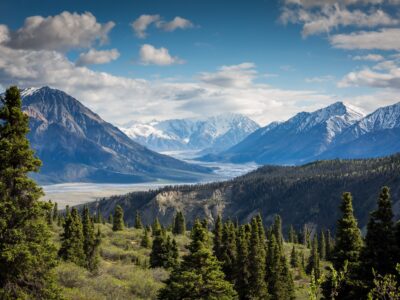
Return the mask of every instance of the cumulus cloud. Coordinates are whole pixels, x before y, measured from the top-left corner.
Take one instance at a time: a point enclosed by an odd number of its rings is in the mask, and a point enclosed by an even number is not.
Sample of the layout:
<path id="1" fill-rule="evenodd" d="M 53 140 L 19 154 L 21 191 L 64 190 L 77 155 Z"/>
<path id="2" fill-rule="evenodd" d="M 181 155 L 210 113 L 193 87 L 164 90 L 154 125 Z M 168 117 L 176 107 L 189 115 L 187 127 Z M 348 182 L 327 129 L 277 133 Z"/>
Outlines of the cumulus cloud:
<path id="1" fill-rule="evenodd" d="M 78 60 L 76 61 L 76 65 L 80 66 L 84 65 L 95 64 L 105 64 L 117 59 L 120 55 L 119 51 L 117 49 L 105 50 L 100 50 L 90 49 L 88 52 L 80 54 Z"/>
<path id="2" fill-rule="evenodd" d="M 194 24 L 190 20 L 177 16 L 172 20 L 168 22 L 163 20 L 162 20 L 161 16 L 157 14 L 158 15 L 142 15 L 135 20 L 131 25 L 137 37 L 142 38 L 146 38 L 147 36 L 146 29 L 154 23 L 156 27 L 165 31 L 171 32 L 180 29 L 186 29 L 193 28 Z"/>
<path id="3" fill-rule="evenodd" d="M 305 79 L 305 82 L 310 83 L 321 83 L 325 82 L 334 81 L 335 79 L 335 77 L 331 75 L 323 75 L 325 76 L 321 76 L 308 78 Z"/>
<path id="4" fill-rule="evenodd" d="M 204 72 L 200 74 L 199 79 L 203 82 L 211 85 L 223 87 L 228 88 L 239 88 L 248 87 L 256 76 L 257 72 L 253 63 L 246 62 L 237 65 L 229 66 L 223 66 L 219 68 L 217 72 L 210 73 L 208 72 Z"/>
<path id="5" fill-rule="evenodd" d="M 366 27 L 371 28 L 379 26 L 390 26 L 399 24 L 398 18 L 395 18 L 379 8 L 374 8 L 365 12 L 359 9 L 350 10 L 346 7 L 342 7 L 337 3 L 331 5 L 325 4 L 318 10 L 299 7 L 285 7 L 279 19 L 285 24 L 290 23 L 301 24 L 303 25 L 302 36 L 306 37 L 313 34 L 328 33 L 333 29 L 337 29 L 341 27 L 355 26 L 358 27 Z"/>
<path id="6" fill-rule="evenodd" d="M 39 16 L 33 16 L 26 18 L 24 26 L 15 31 L 9 31 L 3 24 L 0 30 L 0 42 L 6 46 L 16 49 L 50 50 L 65 51 L 74 48 L 86 48 L 90 47 L 97 41 L 103 44 L 107 41 L 109 32 L 116 25 L 112 21 L 102 24 L 97 22 L 96 18 L 92 14 L 88 12 L 81 14 L 64 11 L 58 15 L 45 17 Z"/>
<path id="7" fill-rule="evenodd" d="M 17 50 L 6 47 L 0 45 L 0 85 L 4 87 L 15 84 L 21 87 L 40 86 L 47 85 L 63 90 L 81 101 L 108 121 L 121 124 L 133 120 L 147 121 L 153 119 L 163 119 L 191 117 L 229 112 L 246 114 L 263 124 L 276 120 L 286 119 L 300 110 L 312 111 L 335 101 L 331 96 L 310 90 L 286 90 L 271 87 L 265 84 L 260 84 L 253 82 L 257 76 L 255 64 L 247 63 L 231 66 L 223 66 L 214 72 L 202 73 L 191 81 L 179 82 L 171 82 L 159 80 L 153 81 L 116 76 L 103 72 L 94 71 L 84 66 L 78 67 L 62 53 L 56 51 L 42 50 L 35 51 L 21 49 Z M 232 74 L 237 72 L 241 73 L 242 79 L 226 80 L 232 84 L 215 84 L 212 78 L 216 79 L 223 74 Z"/>
<path id="8" fill-rule="evenodd" d="M 355 56 L 354 55 L 353 60 L 366 61 L 379 61 L 384 60 L 384 57 L 382 55 L 376 54 L 368 54 L 366 55 L 361 55 Z"/>
<path id="9" fill-rule="evenodd" d="M 169 22 L 161 21 L 157 22 L 157 27 L 169 32 L 174 31 L 177 29 L 184 29 L 193 28 L 194 26 L 192 22 L 187 19 L 178 16 L 173 19 L 173 20 Z"/>
<path id="10" fill-rule="evenodd" d="M 330 37 L 330 42 L 333 46 L 337 48 L 353 50 L 356 49 L 365 49 L 370 50 L 374 49 L 387 50 L 400 50 L 400 28 L 386 28 L 376 31 L 360 31 L 347 34 L 337 34 Z"/>
<path id="11" fill-rule="evenodd" d="M 174 57 L 170 55 L 168 49 L 167 49 L 163 47 L 159 48 L 155 48 L 155 47 L 149 44 L 145 44 L 141 46 L 139 53 L 140 59 L 140 63 L 144 65 L 159 65 L 163 66 L 175 64 L 181 64 L 185 62 L 178 57 Z"/>
<path id="12" fill-rule="evenodd" d="M 366 67 L 360 70 L 351 72 L 346 75 L 338 84 L 339 87 L 361 86 L 365 86 L 379 88 L 383 88 L 400 89 L 400 68 L 399 64 L 395 61 L 390 60 L 388 61 L 381 62 L 372 68 Z"/>
<path id="13" fill-rule="evenodd" d="M 156 22 L 160 20 L 160 15 L 149 15 L 143 14 L 145 15 L 142 15 L 133 22 L 132 21 L 131 25 L 137 37 L 141 38 L 145 38 L 147 35 L 146 31 L 147 29 L 151 24 Z"/>

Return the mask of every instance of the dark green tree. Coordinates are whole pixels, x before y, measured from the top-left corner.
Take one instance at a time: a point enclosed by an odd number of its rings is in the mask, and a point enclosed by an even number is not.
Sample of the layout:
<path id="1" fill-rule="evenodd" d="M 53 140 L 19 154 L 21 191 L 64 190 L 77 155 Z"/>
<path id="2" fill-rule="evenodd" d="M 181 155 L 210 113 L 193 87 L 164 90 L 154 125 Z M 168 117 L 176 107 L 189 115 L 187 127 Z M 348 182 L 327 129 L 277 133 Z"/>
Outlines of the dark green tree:
<path id="1" fill-rule="evenodd" d="M 299 266 L 299 259 L 298 254 L 295 248 L 295 246 L 293 246 L 292 249 L 290 257 L 290 264 L 292 268 L 295 268 Z"/>
<path id="2" fill-rule="evenodd" d="M 297 234 L 293 226 L 291 225 L 290 227 L 288 236 L 290 244 L 291 243 L 296 243 L 298 242 L 297 238 Z"/>
<path id="3" fill-rule="evenodd" d="M 0 256 L 0 299 L 57 299 L 59 295 L 51 270 L 56 264 L 56 249 L 51 240 L 51 235 L 45 220 L 46 213 L 50 208 L 48 203 L 40 202 L 39 198 L 43 195 L 43 191 L 33 180 L 28 177 L 29 173 L 38 171 L 41 164 L 40 160 L 35 156 L 26 137 L 29 131 L 29 117 L 21 111 L 22 103 L 18 87 L 11 87 L 5 91 L 5 97 L 1 98 L 0 113 Z"/>
<path id="4" fill-rule="evenodd" d="M 319 255 L 321 260 L 325 260 L 326 258 L 326 244 L 325 233 L 322 229 L 319 238 L 320 236 L 320 239 L 318 244 L 319 246 L 319 250 L 318 248 Z"/>
<path id="5" fill-rule="evenodd" d="M 237 237 L 237 256 L 235 270 L 235 289 L 238 293 L 240 299 L 248 299 L 247 292 L 249 290 L 251 271 L 250 273 L 249 254 L 249 250 L 250 232 L 247 231 L 245 225 L 239 227 L 239 231 Z"/>
<path id="6" fill-rule="evenodd" d="M 233 283 L 235 276 L 235 270 L 237 254 L 236 235 L 234 223 L 230 221 L 224 224 L 222 236 L 222 269 L 226 275 L 226 279 Z"/>
<path id="7" fill-rule="evenodd" d="M 213 250 L 214 254 L 220 262 L 221 260 L 222 262 L 223 246 L 222 239 L 223 229 L 223 225 L 222 220 L 220 215 L 219 214 L 216 220 L 215 225 L 213 232 L 214 236 L 213 241 Z"/>
<path id="8" fill-rule="evenodd" d="M 310 275 L 313 270 L 315 279 L 317 280 L 319 279 L 321 274 L 320 271 L 320 260 L 318 250 L 318 237 L 316 234 L 313 239 L 313 241 L 311 251 L 306 268 L 306 273 Z"/>
<path id="9" fill-rule="evenodd" d="M 332 238 L 330 230 L 327 230 L 326 233 L 326 240 L 325 238 L 326 244 L 325 248 L 326 252 L 326 256 L 325 254 L 327 260 L 331 260 L 332 254 L 334 247 L 334 242 Z"/>
<path id="10" fill-rule="evenodd" d="M 169 278 L 166 282 L 166 286 L 160 290 L 158 298 L 164 300 L 203 299 L 219 299 L 223 300 L 238 299 L 232 284 L 224 279 L 224 274 L 221 270 L 218 261 L 209 248 L 208 234 L 200 222 L 196 219 L 191 234 L 191 242 L 188 247 L 189 253 L 183 257 L 182 263 L 174 267 Z"/>
<path id="11" fill-rule="evenodd" d="M 61 247 L 59 251 L 59 256 L 63 259 L 67 261 L 71 261 L 80 266 L 85 267 L 86 264 L 85 259 L 86 259 L 83 246 L 84 244 L 83 228 L 82 224 L 81 219 L 76 208 L 73 208 L 71 212 L 67 214 L 64 226 L 64 231 L 61 237 Z"/>
<path id="12" fill-rule="evenodd" d="M 148 229 L 146 227 L 143 232 L 143 235 L 141 239 L 141 246 L 145 248 L 150 248 L 151 246 L 151 241 L 149 235 Z"/>
<path id="13" fill-rule="evenodd" d="M 340 208 L 342 215 L 337 224 L 335 244 L 332 255 L 332 260 L 335 270 L 342 270 L 345 262 L 347 260 L 349 264 L 349 268 L 351 268 L 353 264 L 357 264 L 359 261 L 360 251 L 363 244 L 360 230 L 358 227 L 356 218 L 354 217 L 352 203 L 352 197 L 350 193 L 347 192 L 343 194 L 342 201 Z"/>
<path id="14" fill-rule="evenodd" d="M 393 218 L 392 203 L 389 188 L 385 186 L 382 189 L 378 201 L 378 208 L 370 214 L 370 218 L 367 227 L 367 232 L 365 240 L 365 246 L 363 249 L 361 256 L 363 274 L 370 283 L 369 285 L 372 286 L 373 275 L 372 270 L 373 269 L 379 274 L 395 274 L 396 270 L 395 269 L 396 264 L 395 259 L 396 244 Z"/>
<path id="15" fill-rule="evenodd" d="M 282 225 L 282 221 L 280 215 L 276 215 L 274 220 L 273 229 L 273 233 L 275 236 L 277 242 L 280 247 L 283 245 Z"/>
<path id="16" fill-rule="evenodd" d="M 140 213 L 137 210 L 136 212 L 134 224 L 134 228 L 138 229 L 142 229 L 143 227 L 143 225 L 141 219 Z"/>
<path id="17" fill-rule="evenodd" d="M 183 214 L 180 210 L 176 215 L 174 219 L 173 228 L 172 230 L 173 234 L 177 235 L 184 234 L 186 231 L 186 222 Z"/>
<path id="18" fill-rule="evenodd" d="M 53 222 L 58 222 L 59 214 L 58 210 L 58 206 L 57 202 L 55 202 L 53 208 Z"/>
<path id="19" fill-rule="evenodd" d="M 152 226 L 152 230 L 154 236 L 158 231 L 162 229 L 162 227 L 158 219 L 159 218 L 156 218 L 153 223 Z"/>
<path id="20" fill-rule="evenodd" d="M 124 213 L 122 207 L 119 205 L 118 204 L 115 208 L 113 219 L 113 225 L 112 230 L 115 231 L 120 231 L 124 229 Z"/>
<path id="21" fill-rule="evenodd" d="M 98 248 L 100 244 L 100 236 L 96 236 L 93 222 L 90 216 L 89 209 L 85 205 L 82 213 L 82 217 L 83 241 L 83 248 L 85 255 L 85 267 L 92 272 L 98 270 L 99 258 Z"/>
<path id="22" fill-rule="evenodd" d="M 113 224 L 113 216 L 111 213 L 108 218 L 108 222 L 109 224 Z"/>

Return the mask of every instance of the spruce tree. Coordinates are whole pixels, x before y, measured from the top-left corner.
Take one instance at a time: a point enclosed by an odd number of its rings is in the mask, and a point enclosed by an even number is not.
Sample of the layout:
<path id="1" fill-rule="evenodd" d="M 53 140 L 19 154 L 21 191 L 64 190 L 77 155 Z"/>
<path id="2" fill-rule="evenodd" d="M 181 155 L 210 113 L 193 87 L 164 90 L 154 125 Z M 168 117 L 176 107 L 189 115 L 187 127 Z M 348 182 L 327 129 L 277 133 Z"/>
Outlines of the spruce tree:
<path id="1" fill-rule="evenodd" d="M 260 225 L 262 229 L 262 225 L 258 218 L 253 218 L 251 222 L 251 233 L 249 249 L 249 263 L 250 275 L 248 291 L 248 298 L 253 299 L 264 299 L 268 298 L 268 291 L 267 286 L 265 281 L 265 277 L 266 273 L 265 268 L 266 263 L 265 258 L 265 248 L 261 241 L 263 237 L 260 233 Z"/>
<path id="2" fill-rule="evenodd" d="M 325 254 L 327 260 L 331 260 L 332 254 L 334 247 L 334 245 L 330 230 L 328 229 L 326 232 L 326 240 L 325 238 L 326 244 L 325 248 L 326 254 L 326 256 Z"/>
<path id="3" fill-rule="evenodd" d="M 183 213 L 179 211 L 176 215 L 174 219 L 173 228 L 172 230 L 173 234 L 177 235 L 184 234 L 186 230 L 186 222 Z"/>
<path id="4" fill-rule="evenodd" d="M 239 228 L 239 232 L 237 236 L 237 256 L 235 268 L 235 289 L 238 293 L 240 299 L 248 299 L 247 294 L 248 289 L 249 291 L 250 278 L 251 274 L 249 260 L 250 260 L 249 255 L 249 249 L 250 233 L 246 231 L 246 226 L 242 226 Z"/>
<path id="5" fill-rule="evenodd" d="M 353 264 L 357 264 L 359 260 L 360 251 L 362 247 L 362 241 L 360 229 L 358 227 L 356 218 L 354 217 L 352 203 L 352 197 L 350 193 L 344 192 L 342 199 L 342 203 L 340 207 L 342 213 L 342 217 L 338 221 L 337 225 L 336 234 L 335 244 L 332 255 L 332 259 L 335 270 L 342 270 L 345 262 L 347 260 L 349 264 L 349 269 Z"/>
<path id="6" fill-rule="evenodd" d="M 321 274 L 320 273 L 320 260 L 318 250 L 318 237 L 316 234 L 313 239 L 313 241 L 311 251 L 306 269 L 306 274 L 311 274 L 313 270 L 315 278 L 315 279 L 319 279 Z"/>
<path id="7" fill-rule="evenodd" d="M 38 200 L 43 194 L 42 190 L 27 174 L 38 171 L 41 164 L 40 160 L 35 156 L 26 137 L 29 131 L 29 117 L 21 111 L 22 103 L 18 87 L 11 87 L 5 91 L 5 97 L 1 99 L 0 118 L 0 261 L 0 299 L 57 299 L 59 295 L 56 287 L 54 278 L 50 270 L 56 265 L 56 249 L 51 240 L 51 234 L 45 221 L 46 212 L 50 209 L 49 205 Z"/>
<path id="8" fill-rule="evenodd" d="M 196 220 L 192 229 L 191 236 L 192 240 L 188 247 L 189 253 L 183 257 L 182 263 L 174 267 L 169 278 L 166 282 L 165 287 L 160 290 L 158 298 L 162 300 L 193 299 L 219 299 L 223 300 L 238 299 L 232 284 L 224 279 L 224 274 L 221 270 L 218 261 L 209 248 L 208 234 L 200 222 Z"/>
<path id="9" fill-rule="evenodd" d="M 214 236 L 213 241 L 213 250 L 214 254 L 220 262 L 221 260 L 222 262 L 223 243 L 222 245 L 223 224 L 220 215 L 219 214 L 216 220 L 215 225 L 213 232 Z"/>
<path id="10" fill-rule="evenodd" d="M 143 235 L 141 239 L 141 246 L 145 248 L 150 248 L 151 244 L 151 241 L 149 235 L 148 230 L 146 227 L 143 232 Z"/>
<path id="11" fill-rule="evenodd" d="M 376 271 L 379 274 L 395 274 L 395 251 L 396 251 L 395 247 L 396 241 L 395 241 L 393 217 L 392 204 L 389 188 L 385 186 L 382 189 L 378 201 L 378 208 L 370 214 L 370 218 L 367 227 L 367 232 L 365 240 L 365 246 L 362 252 L 362 267 L 364 275 L 367 279 L 371 281 L 370 285 L 372 285 L 373 274 L 372 269 Z"/>
<path id="12" fill-rule="evenodd" d="M 297 243 L 297 235 L 295 230 L 293 226 L 291 224 L 289 231 L 289 236 L 288 234 L 289 240 L 289 242 L 292 243 Z"/>
<path id="13" fill-rule="evenodd" d="M 83 248 L 85 255 L 85 267 L 92 272 L 98 270 L 99 258 L 98 248 L 100 244 L 100 236 L 96 236 L 92 219 L 90 217 L 89 210 L 87 206 L 85 206 L 82 213 L 82 217 L 83 239 L 84 237 L 83 244 Z"/>
<path id="14" fill-rule="evenodd" d="M 175 266 L 177 262 L 178 256 L 178 252 L 177 245 L 172 242 L 169 236 L 167 236 L 166 231 L 162 228 L 152 233 L 154 237 L 152 245 L 152 250 L 150 254 L 150 266 L 153 268 L 159 267 L 170 268 Z"/>
<path id="15" fill-rule="evenodd" d="M 136 212 L 134 226 L 134 228 L 138 229 L 142 229 L 143 227 L 143 225 L 141 219 L 140 213 L 137 210 Z"/>
<path id="16" fill-rule="evenodd" d="M 124 229 L 124 215 L 122 207 L 119 205 L 118 204 L 115 208 L 113 219 L 113 225 L 112 230 L 115 231 L 120 231 Z"/>
<path id="17" fill-rule="evenodd" d="M 280 247 L 283 245 L 282 225 L 282 223 L 280 215 L 276 215 L 275 218 L 273 226 L 273 233 L 275 236 L 277 242 Z"/>
<path id="18" fill-rule="evenodd" d="M 325 234 L 323 230 L 322 230 L 320 234 L 320 239 L 318 244 L 319 246 L 319 250 L 318 248 L 320 258 L 321 260 L 325 260 L 326 258 L 326 249 Z"/>
<path id="19" fill-rule="evenodd" d="M 59 251 L 59 256 L 63 259 L 67 261 L 71 261 L 80 266 L 85 267 L 85 259 L 86 259 L 83 246 L 84 244 L 83 228 L 82 224 L 81 219 L 76 208 L 73 208 L 71 212 L 66 217 L 64 227 L 64 231 L 61 237 L 62 242 L 61 247 Z"/>
<path id="20" fill-rule="evenodd" d="M 222 238 L 222 268 L 225 274 L 227 279 L 232 283 L 235 277 L 234 271 L 235 273 L 236 257 L 237 255 L 236 240 L 235 225 L 230 221 L 224 224 Z"/>
<path id="21" fill-rule="evenodd" d="M 290 257 L 290 264 L 292 268 L 295 268 L 299 266 L 298 255 L 294 245 L 293 245 Z"/>
<path id="22" fill-rule="evenodd" d="M 153 223 L 152 226 L 152 230 L 153 236 L 159 231 L 163 228 L 162 227 L 158 219 L 159 218 L 156 218 Z"/>
<path id="23" fill-rule="evenodd" d="M 108 218 L 108 222 L 109 224 L 113 224 L 113 216 L 111 213 Z"/>
<path id="24" fill-rule="evenodd" d="M 58 210 L 58 206 L 57 202 L 54 203 L 53 212 L 53 222 L 58 222 L 59 213 Z"/>

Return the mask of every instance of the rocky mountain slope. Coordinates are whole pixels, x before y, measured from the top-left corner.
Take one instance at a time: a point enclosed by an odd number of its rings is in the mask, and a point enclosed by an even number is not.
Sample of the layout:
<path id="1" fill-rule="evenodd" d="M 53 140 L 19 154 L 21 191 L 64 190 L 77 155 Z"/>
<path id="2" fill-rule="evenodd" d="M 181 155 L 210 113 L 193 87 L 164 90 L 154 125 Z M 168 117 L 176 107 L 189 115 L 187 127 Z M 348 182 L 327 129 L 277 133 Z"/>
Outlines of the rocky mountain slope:
<path id="1" fill-rule="evenodd" d="M 201 159 L 208 161 L 226 161 L 238 163 L 253 161 L 262 164 L 280 164 L 284 165 L 299 164 L 313 160 L 324 152 L 328 150 L 334 140 L 348 128 L 364 117 L 362 110 L 342 102 L 337 102 L 327 107 L 311 113 L 305 112 L 301 112 L 285 122 L 279 123 L 275 122 L 263 128 L 259 129 L 250 135 L 241 142 L 227 150 L 222 152 L 217 155 L 208 155 Z"/>
<path id="2" fill-rule="evenodd" d="M 116 204 L 121 205 L 124 209 L 127 223 L 133 224 L 136 211 L 140 211 L 143 221 L 148 224 L 157 217 L 163 224 L 170 224 L 174 215 L 178 211 L 184 211 L 189 225 L 197 218 L 206 218 L 211 225 L 218 215 L 247 223 L 254 214 L 261 212 L 267 225 L 271 223 L 275 214 L 281 214 L 285 226 L 292 224 L 299 229 L 305 224 L 333 229 L 339 214 L 340 199 L 343 192 L 348 191 L 353 193 L 355 213 L 362 228 L 366 225 L 370 211 L 375 208 L 378 195 L 382 185 L 390 186 L 397 220 L 400 216 L 400 154 L 387 157 L 373 159 L 320 161 L 300 166 L 266 166 L 230 181 L 209 184 L 189 186 L 169 187 L 148 192 L 137 192 L 105 199 L 89 204 L 93 212 L 100 211 L 105 218 L 112 213 Z"/>
<path id="3" fill-rule="evenodd" d="M 223 151 L 240 142 L 251 133 L 258 129 L 259 125 L 247 117 L 239 114 L 232 114 L 229 113 L 202 119 L 180 119 L 161 121 L 154 121 L 147 123 L 141 123 L 133 122 L 121 127 L 121 130 L 135 141 L 155 151 L 192 150 L 200 150 L 204 153 L 211 153 Z"/>
<path id="4" fill-rule="evenodd" d="M 37 89 L 31 88 L 22 91 L 23 109 L 30 117 L 30 126 L 31 130 L 28 136 L 32 146 L 43 163 L 41 171 L 36 178 L 42 182 L 74 182 L 78 181 L 95 182 L 136 182 L 151 181 L 161 179 L 185 181 L 194 181 L 212 171 L 206 168 L 186 163 L 167 156 L 156 153 L 133 141 L 116 127 L 102 119 L 78 101 L 62 91 L 46 87 Z"/>

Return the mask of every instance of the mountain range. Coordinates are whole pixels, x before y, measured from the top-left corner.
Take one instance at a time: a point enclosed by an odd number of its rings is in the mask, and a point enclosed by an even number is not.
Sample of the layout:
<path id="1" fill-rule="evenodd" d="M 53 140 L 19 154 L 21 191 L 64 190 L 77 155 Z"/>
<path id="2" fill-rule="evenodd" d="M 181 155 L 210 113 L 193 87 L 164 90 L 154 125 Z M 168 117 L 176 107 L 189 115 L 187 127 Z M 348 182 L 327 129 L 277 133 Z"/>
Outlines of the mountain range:
<path id="1" fill-rule="evenodd" d="M 32 175 L 39 181 L 46 183 L 69 182 L 133 182 L 154 181 L 159 179 L 190 182 L 198 180 L 211 171 L 211 169 L 187 163 L 152 151 L 132 140 L 116 127 L 105 121 L 77 100 L 62 91 L 46 87 L 40 88 L 30 88 L 21 91 L 23 110 L 30 116 L 30 132 L 28 136 L 32 147 L 43 163 L 40 173 Z"/>
<path id="2" fill-rule="evenodd" d="M 338 102 L 329 106 L 310 113 L 306 112 L 299 113 L 285 122 L 275 122 L 257 130 L 251 134 L 241 142 L 228 149 L 217 154 L 205 155 L 199 159 L 206 161 L 219 161 L 241 163 L 253 161 L 262 164 L 297 165 L 321 159 L 346 158 L 367 158 L 388 155 L 400 151 L 400 103 L 380 108 L 370 114 L 366 115 L 361 109 L 342 102 Z"/>
<path id="3" fill-rule="evenodd" d="M 261 126 L 246 116 L 239 114 L 226 113 L 201 119 L 197 118 L 177 119 L 161 121 L 154 121 L 146 123 L 132 122 L 120 127 L 120 129 L 135 141 L 157 152 L 187 150 L 199 150 L 202 154 L 211 153 L 216 153 L 227 149 L 238 143 Z"/>

